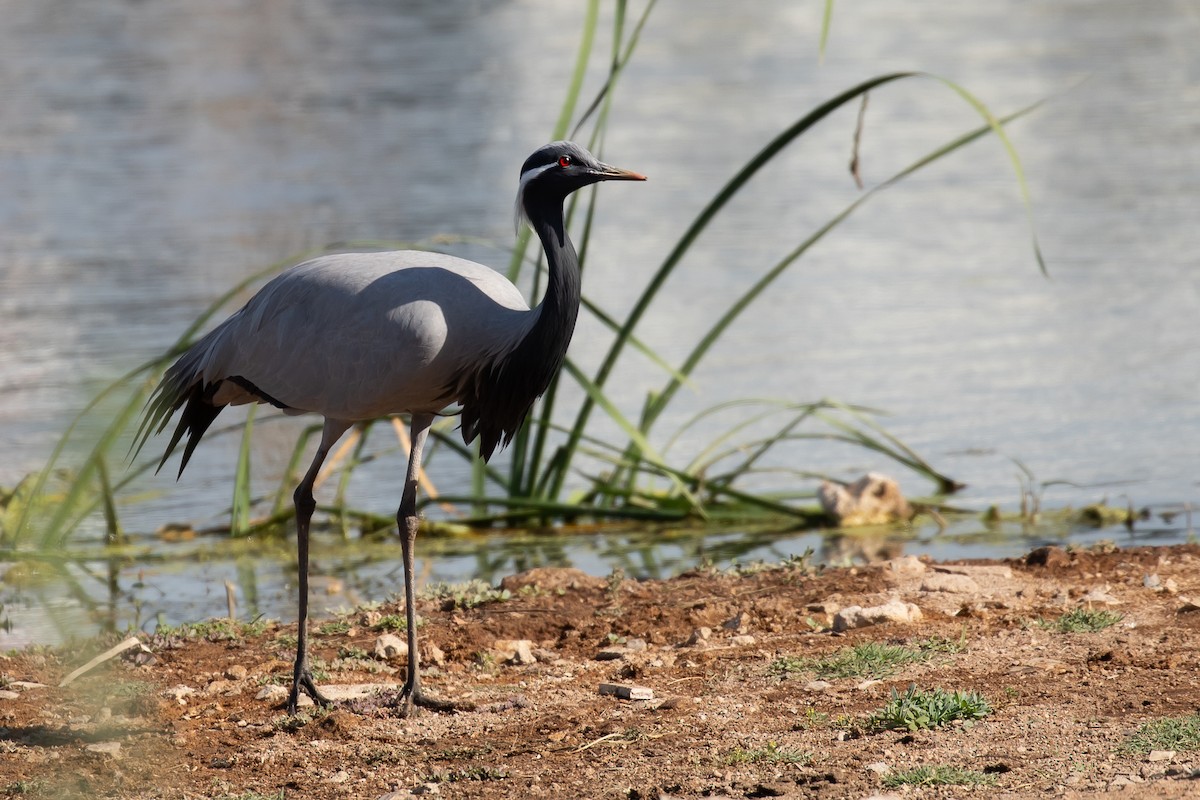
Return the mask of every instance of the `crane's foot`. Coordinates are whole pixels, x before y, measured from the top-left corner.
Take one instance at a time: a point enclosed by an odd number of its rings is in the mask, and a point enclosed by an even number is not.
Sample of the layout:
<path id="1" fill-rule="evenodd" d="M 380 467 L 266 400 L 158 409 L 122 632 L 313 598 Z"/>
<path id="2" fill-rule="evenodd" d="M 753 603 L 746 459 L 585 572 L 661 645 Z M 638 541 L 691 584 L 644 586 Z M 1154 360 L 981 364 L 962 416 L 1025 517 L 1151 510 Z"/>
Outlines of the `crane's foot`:
<path id="1" fill-rule="evenodd" d="M 318 706 L 332 706 L 334 702 L 321 693 L 314 681 L 310 670 L 305 667 L 295 678 L 287 702 L 286 709 L 288 714 L 293 715 L 297 713 L 301 688 Z"/>
<path id="2" fill-rule="evenodd" d="M 472 711 L 476 709 L 476 705 L 467 701 L 452 701 L 432 696 L 426 693 L 417 685 L 406 683 L 401 689 L 394 702 L 393 706 L 398 712 L 400 716 L 405 718 L 415 716 L 420 707 L 442 712 L 457 712 Z"/>

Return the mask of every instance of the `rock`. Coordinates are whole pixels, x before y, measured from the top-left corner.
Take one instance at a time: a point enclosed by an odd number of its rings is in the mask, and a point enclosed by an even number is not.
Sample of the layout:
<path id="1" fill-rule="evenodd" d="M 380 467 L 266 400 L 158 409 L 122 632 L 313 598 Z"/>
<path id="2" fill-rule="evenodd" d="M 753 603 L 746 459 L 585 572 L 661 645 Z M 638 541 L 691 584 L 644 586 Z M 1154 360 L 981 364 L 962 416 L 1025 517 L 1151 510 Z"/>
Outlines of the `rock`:
<path id="1" fill-rule="evenodd" d="M 436 645 L 432 643 L 425 643 L 423 646 L 423 663 L 427 663 L 442 666 L 445 664 L 446 659 L 444 651 Z"/>
<path id="2" fill-rule="evenodd" d="M 121 758 L 121 744 L 118 742 L 102 742 L 85 745 L 86 752 L 101 754 L 114 758 Z"/>
<path id="3" fill-rule="evenodd" d="M 339 770 L 333 774 L 328 778 L 328 782 L 337 784 L 344 783 L 350 779 L 350 776 L 348 772 L 344 770 Z"/>
<path id="4" fill-rule="evenodd" d="M 804 690 L 810 692 L 814 693 L 827 691 L 831 688 L 832 684 L 826 680 L 812 680 L 804 686 Z"/>
<path id="5" fill-rule="evenodd" d="M 559 655 L 553 650 L 546 648 L 534 648 L 533 655 L 539 663 L 545 663 L 550 664 L 560 660 Z"/>
<path id="6" fill-rule="evenodd" d="M 181 706 L 187 704 L 186 698 L 191 695 L 195 694 L 195 689 L 185 685 L 178 685 L 167 689 L 162 692 L 162 696 L 173 699 Z"/>
<path id="7" fill-rule="evenodd" d="M 570 590 L 603 590 L 608 586 L 605 579 L 589 575 L 584 571 L 574 568 L 537 567 L 505 578 L 500 581 L 500 587 L 514 594 L 522 589 L 530 587 L 547 592 L 556 592 Z"/>
<path id="8" fill-rule="evenodd" d="M 750 646 L 756 644 L 755 636 L 743 634 L 744 635 L 738 635 L 731 638 L 731 643 L 736 646 Z"/>
<path id="9" fill-rule="evenodd" d="M 740 633 L 744 633 L 746 629 L 746 620 L 747 616 L 744 611 L 722 622 L 722 628 Z"/>
<path id="10" fill-rule="evenodd" d="M 1171 761 L 1175 756 L 1177 751 L 1169 750 L 1151 750 L 1147 757 L 1147 761 L 1152 762 Z"/>
<path id="11" fill-rule="evenodd" d="M 710 628 L 706 627 L 699 627 L 692 632 L 684 646 L 697 646 L 708 641 L 711 637 L 712 632 Z"/>
<path id="12" fill-rule="evenodd" d="M 924 592 L 969 593 L 977 593 L 980 588 L 978 583 L 969 576 L 957 574 L 934 573 L 927 576 L 922 582 L 920 590 Z"/>
<path id="13" fill-rule="evenodd" d="M 625 643 L 625 647 L 631 652 L 636 653 L 646 651 L 648 648 L 648 644 L 644 639 L 635 637 L 633 638 L 628 638 Z"/>
<path id="14" fill-rule="evenodd" d="M 865 769 L 880 775 L 885 775 L 891 771 L 891 767 L 886 763 L 881 761 L 866 765 Z"/>
<path id="15" fill-rule="evenodd" d="M 21 695 L 17 692 L 5 689 L 0 691 L 0 700 L 17 700 Z"/>
<path id="16" fill-rule="evenodd" d="M 650 700 L 654 698 L 653 690 L 648 687 L 632 685 L 601 683 L 598 688 L 600 695 L 606 695 L 615 696 L 621 699 L 634 700 Z"/>
<path id="17" fill-rule="evenodd" d="M 266 702 L 271 705 L 281 705 L 286 702 L 289 693 L 289 689 L 280 685 L 271 684 L 265 686 L 256 694 L 255 699 Z M 313 706 L 313 702 L 306 693 L 301 692 L 298 701 L 298 706 L 303 707 Z"/>
<path id="18" fill-rule="evenodd" d="M 1080 599 L 1080 603 L 1089 604 L 1119 605 L 1124 603 L 1108 592 L 1108 586 L 1095 588 L 1090 591 Z"/>
<path id="19" fill-rule="evenodd" d="M 374 654 L 377 659 L 389 661 L 408 657 L 408 647 L 406 642 L 397 635 L 390 633 L 384 633 L 377 638 L 374 645 Z"/>
<path id="20" fill-rule="evenodd" d="M 886 564 L 887 568 L 892 572 L 899 575 L 917 575 L 924 574 L 927 568 L 925 564 L 916 557 L 911 555 L 907 555 L 889 560 Z"/>
<path id="21" fill-rule="evenodd" d="M 230 694 L 235 694 L 241 692 L 241 687 L 238 682 L 224 679 L 218 679 L 210 682 L 206 686 L 203 693 L 207 695 Z"/>
<path id="22" fill-rule="evenodd" d="M 224 677 L 230 680 L 242 681 L 248 676 L 248 669 L 243 665 L 238 664 L 228 667 L 224 672 Z"/>
<path id="23" fill-rule="evenodd" d="M 622 660 L 631 654 L 629 650 L 622 646 L 615 646 L 601 649 L 596 654 L 594 658 L 599 661 L 607 661 Z"/>
<path id="24" fill-rule="evenodd" d="M 896 599 L 882 605 L 865 608 L 858 606 L 848 606 L 837 613 L 833 620 L 833 629 L 838 632 L 889 622 L 907 624 L 919 621 L 922 617 L 919 606 Z"/>
<path id="25" fill-rule="evenodd" d="M 859 691 L 866 691 L 882 684 L 884 681 L 877 679 L 868 679 L 861 682 L 855 686 L 855 689 Z"/>
<path id="26" fill-rule="evenodd" d="M 1003 565 L 963 565 L 947 564 L 945 565 L 937 565 L 932 568 L 934 572 L 968 576 L 978 580 L 986 578 L 1008 580 L 1013 579 L 1013 572 L 1010 567 Z"/>
<path id="27" fill-rule="evenodd" d="M 1025 563 L 1030 566 L 1044 566 L 1050 568 L 1059 568 L 1071 564 L 1071 559 L 1064 549 L 1054 546 L 1043 546 L 1032 551 L 1026 556 Z"/>
<path id="28" fill-rule="evenodd" d="M 1143 587 L 1156 590 L 1161 590 L 1162 582 L 1159 576 L 1156 574 L 1147 574 L 1143 576 Z"/>
<path id="29" fill-rule="evenodd" d="M 913 511 L 894 479 L 878 473 L 869 473 L 848 486 L 826 481 L 818 488 L 818 498 L 825 512 L 843 527 L 884 524 L 899 520 L 909 520 L 913 515 Z"/>
<path id="30" fill-rule="evenodd" d="M 526 639 L 520 640 L 497 640 L 493 642 L 492 648 L 503 662 L 515 665 L 527 665 L 536 663 L 536 659 L 533 654 L 533 642 Z"/>

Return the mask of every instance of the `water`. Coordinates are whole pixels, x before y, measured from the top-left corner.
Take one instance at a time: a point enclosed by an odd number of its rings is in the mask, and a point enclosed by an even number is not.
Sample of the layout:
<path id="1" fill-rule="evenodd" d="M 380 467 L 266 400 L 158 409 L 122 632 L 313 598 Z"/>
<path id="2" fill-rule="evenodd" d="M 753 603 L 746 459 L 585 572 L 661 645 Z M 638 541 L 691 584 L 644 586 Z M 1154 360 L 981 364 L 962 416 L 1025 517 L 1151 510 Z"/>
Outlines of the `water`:
<path id="1" fill-rule="evenodd" d="M 1017 458 L 1044 482 L 1047 507 L 1107 500 L 1162 510 L 1196 502 L 1200 283 L 1195 276 L 1200 150 L 1200 11 L 1188 2 L 937 3 L 900 5 L 877 0 L 838 5 L 825 64 L 815 59 L 819 9 L 779 0 L 737 15 L 718 2 L 664 3 L 655 11 L 617 98 L 604 156 L 650 176 L 648 184 L 605 187 L 584 292 L 620 317 L 696 212 L 764 142 L 818 103 L 865 78 L 891 70 L 924 69 L 959 81 L 1000 114 L 1048 97 L 1048 105 L 1010 129 L 1025 166 L 1049 281 L 1037 275 L 1026 218 L 1006 155 L 994 139 L 983 140 L 879 197 L 793 267 L 722 339 L 658 429 L 661 442 L 694 412 L 737 397 L 834 398 L 888 410 L 887 428 L 969 488 L 955 502 L 970 508 L 1017 504 Z M 566 85 L 582 20 L 576 5 L 547 2 L 300 2 L 100 3 L 1 2 L 6 24 L 0 34 L 0 446 L 0 486 L 40 467 L 65 424 L 101 385 L 167 347 L 214 295 L 251 272 L 307 248 L 350 239 L 414 240 L 437 234 L 484 237 L 497 245 L 454 248 L 460 254 L 505 266 L 517 166 L 550 130 Z M 669 359 L 680 359 L 735 293 L 858 195 L 846 171 L 855 109 L 845 109 L 758 176 L 701 239 L 639 333 Z M 872 94 L 862 148 L 864 178 L 875 183 L 979 121 L 957 95 L 931 79 L 892 84 Z M 206 443 L 178 487 L 166 475 L 140 486 L 158 497 L 121 508 L 126 528 L 147 534 L 166 522 L 211 523 L 226 505 L 236 441 Z M 773 465 L 853 477 L 868 468 L 888 469 L 912 495 L 931 490 L 922 480 L 854 450 L 805 441 L 777 453 Z M 386 514 L 394 507 L 401 464 L 386 458 L 354 482 L 355 503 Z M 630 414 L 663 379 L 640 359 L 629 358 L 608 386 Z M 582 318 L 570 356 L 593 370 L 609 341 L 599 323 Z M 296 430 L 278 425 L 261 444 L 260 472 L 279 474 Z M 480 570 L 437 557 L 429 574 L 452 578 Z M 209 587 L 214 576 L 189 573 L 168 580 L 169 586 Z M 716 431 L 699 431 L 681 444 L 680 457 L 699 449 Z M 463 476 L 445 463 L 431 477 L 445 488 Z M 1186 536 L 1186 526 L 1160 523 L 1165 538 Z M 604 572 L 614 559 L 577 556 Z"/>

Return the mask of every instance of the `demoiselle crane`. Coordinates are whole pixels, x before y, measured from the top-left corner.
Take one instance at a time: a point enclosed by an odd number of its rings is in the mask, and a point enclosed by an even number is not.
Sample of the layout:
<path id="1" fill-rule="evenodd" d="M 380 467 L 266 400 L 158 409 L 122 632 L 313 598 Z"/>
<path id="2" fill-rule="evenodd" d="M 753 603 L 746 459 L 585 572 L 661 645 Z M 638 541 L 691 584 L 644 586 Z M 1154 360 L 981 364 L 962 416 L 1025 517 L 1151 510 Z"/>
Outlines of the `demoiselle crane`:
<path id="1" fill-rule="evenodd" d="M 167 371 L 148 402 L 135 442 L 139 450 L 151 434 L 161 433 L 176 410 L 184 408 L 160 463 L 160 469 L 186 434 L 179 476 L 206 430 L 225 406 L 265 402 L 289 414 L 316 413 L 325 417 L 319 446 L 294 495 L 299 576 L 298 641 L 287 710 L 295 714 L 302 688 L 316 703 L 328 704 L 312 678 L 307 648 L 309 526 L 315 507 L 313 484 L 330 449 L 354 423 L 400 413 L 411 414 L 411 448 L 397 519 L 402 546 L 408 653 L 406 680 L 397 699 L 405 715 L 415 706 L 451 707 L 421 690 L 414 591 L 414 545 L 419 525 L 416 502 L 423 447 L 433 418 L 454 403 L 460 404 L 463 441 L 477 440 L 484 460 L 513 438 L 536 399 L 546 390 L 562 364 L 575 325 L 581 296 L 578 259 L 564 224 L 563 204 L 569 193 L 602 180 L 646 180 L 641 174 L 606 165 L 575 143 L 560 141 L 540 147 L 522 165 L 515 211 L 538 235 L 547 257 L 548 279 L 543 301 L 531 310 L 516 287 L 501 274 L 483 265 L 451 256 L 418 251 L 338 254 L 318 257 L 284 271 L 266 284 L 247 304 L 183 353 Z"/>

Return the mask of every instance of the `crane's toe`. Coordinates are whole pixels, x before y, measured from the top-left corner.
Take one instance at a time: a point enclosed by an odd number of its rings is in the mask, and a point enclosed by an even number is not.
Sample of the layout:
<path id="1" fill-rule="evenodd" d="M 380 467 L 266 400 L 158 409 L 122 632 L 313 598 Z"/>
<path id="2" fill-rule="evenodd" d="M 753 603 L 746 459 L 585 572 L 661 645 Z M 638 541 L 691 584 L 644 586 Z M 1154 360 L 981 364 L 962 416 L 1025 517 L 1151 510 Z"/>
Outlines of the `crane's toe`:
<path id="1" fill-rule="evenodd" d="M 330 706 L 334 703 L 320 691 L 316 685 L 310 670 L 304 669 L 294 680 L 287 702 L 286 709 L 288 714 L 296 714 L 298 710 L 300 693 L 302 689 L 313 701 L 318 706 Z"/>

